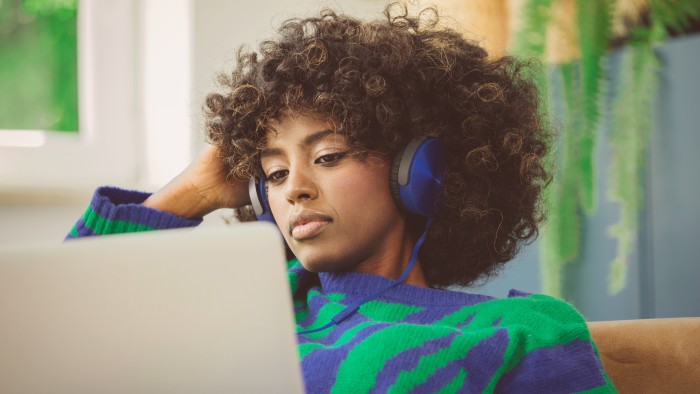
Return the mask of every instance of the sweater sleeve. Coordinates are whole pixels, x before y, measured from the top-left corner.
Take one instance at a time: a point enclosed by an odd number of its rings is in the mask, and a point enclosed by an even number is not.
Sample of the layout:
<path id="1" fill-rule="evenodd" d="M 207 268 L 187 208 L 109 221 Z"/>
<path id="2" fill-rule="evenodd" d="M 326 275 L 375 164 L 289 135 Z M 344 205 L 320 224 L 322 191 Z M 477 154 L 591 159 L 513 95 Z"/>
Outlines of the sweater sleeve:
<path id="1" fill-rule="evenodd" d="M 188 219 L 141 205 L 150 194 L 137 191 L 127 190 L 106 186 L 96 190 L 88 207 L 83 215 L 69 232 L 66 239 L 113 234 L 191 227 L 201 224 L 201 219 Z"/>
<path id="2" fill-rule="evenodd" d="M 600 360 L 597 348 L 591 338 L 585 320 L 575 308 L 564 301 L 543 295 L 536 294 L 521 298 L 528 315 L 525 326 L 513 329 L 510 333 L 514 344 L 517 348 L 514 353 L 520 355 L 513 358 L 516 362 L 502 377 L 495 389 L 497 393 L 517 392 L 580 393 L 617 393 L 616 389 L 607 375 Z"/>

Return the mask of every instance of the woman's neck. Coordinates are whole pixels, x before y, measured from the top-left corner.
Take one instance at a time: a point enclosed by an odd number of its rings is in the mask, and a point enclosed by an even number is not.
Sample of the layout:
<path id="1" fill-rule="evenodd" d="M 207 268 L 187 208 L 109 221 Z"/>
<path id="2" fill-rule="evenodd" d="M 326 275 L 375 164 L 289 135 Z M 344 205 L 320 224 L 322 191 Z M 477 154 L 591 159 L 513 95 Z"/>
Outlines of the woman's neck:
<path id="1" fill-rule="evenodd" d="M 375 256 L 371 259 L 355 267 L 351 272 L 371 274 L 382 276 L 394 280 L 398 279 L 409 265 L 410 260 L 416 241 L 415 237 L 405 234 L 401 239 L 393 240 L 397 247 L 385 248 L 387 252 L 379 256 Z M 403 283 L 421 287 L 428 287 L 422 268 L 420 260 L 417 260 L 415 264 L 406 278 Z"/>

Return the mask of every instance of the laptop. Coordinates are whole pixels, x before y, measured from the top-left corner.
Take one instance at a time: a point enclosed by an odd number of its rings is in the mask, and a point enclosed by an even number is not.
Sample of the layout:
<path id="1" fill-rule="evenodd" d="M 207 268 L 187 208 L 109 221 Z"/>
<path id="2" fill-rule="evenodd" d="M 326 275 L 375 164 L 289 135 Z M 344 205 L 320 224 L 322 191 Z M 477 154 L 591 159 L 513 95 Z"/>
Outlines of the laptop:
<path id="1" fill-rule="evenodd" d="M 79 239 L 59 244 L 37 244 L 0 248 L 0 393 L 303 393 L 303 386 L 299 362 L 290 289 L 287 277 L 282 236 L 274 225 L 267 223 L 246 223 L 226 226 L 170 230 Z"/>

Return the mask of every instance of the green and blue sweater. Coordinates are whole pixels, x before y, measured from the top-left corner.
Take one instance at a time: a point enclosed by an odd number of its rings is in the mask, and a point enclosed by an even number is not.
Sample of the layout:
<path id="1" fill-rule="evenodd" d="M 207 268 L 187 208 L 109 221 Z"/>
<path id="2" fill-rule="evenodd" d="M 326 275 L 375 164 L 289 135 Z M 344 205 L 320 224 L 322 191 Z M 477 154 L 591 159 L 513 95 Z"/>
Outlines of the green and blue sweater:
<path id="1" fill-rule="evenodd" d="M 548 296 L 511 291 L 507 298 L 497 299 L 488 296 L 400 284 L 361 306 L 359 311 L 338 325 L 319 332 L 298 335 L 298 349 L 306 388 L 308 393 L 470 393 L 493 392 L 554 393 L 588 392 L 592 393 L 617 392 L 604 371 L 584 320 L 569 303 Z M 313 273 L 306 271 L 297 260 L 288 263 L 298 331 L 321 327 L 348 305 L 389 284 L 392 280 L 380 276 L 356 273 Z M 146 193 L 104 187 L 97 190 L 87 211 L 71 231 L 67 238 L 196 226 L 202 221 L 186 219 L 138 205 L 148 197 Z"/>

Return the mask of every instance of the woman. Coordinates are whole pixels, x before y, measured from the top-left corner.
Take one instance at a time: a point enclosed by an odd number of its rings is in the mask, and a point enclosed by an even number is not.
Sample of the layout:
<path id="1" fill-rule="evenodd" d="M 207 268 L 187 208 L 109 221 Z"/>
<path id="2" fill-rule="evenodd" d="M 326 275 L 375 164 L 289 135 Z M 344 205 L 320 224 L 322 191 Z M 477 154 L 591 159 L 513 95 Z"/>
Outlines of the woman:
<path id="1" fill-rule="evenodd" d="M 268 208 L 288 244 L 290 285 L 294 294 L 300 358 L 308 392 L 510 392 L 540 392 L 615 391 L 601 365 L 582 316 L 567 303 L 550 297 L 513 292 L 503 299 L 442 289 L 454 285 L 469 285 L 492 274 L 513 258 L 522 244 L 533 240 L 543 217 L 538 202 L 549 176 L 543 165 L 547 139 L 535 87 L 523 75 L 524 64 L 512 58 L 489 60 L 484 50 L 453 31 L 440 27 L 433 9 L 411 18 L 402 7 L 388 6 L 384 21 L 364 22 L 326 10 L 318 17 L 284 22 L 278 40 L 262 42 L 259 53 L 239 51 L 237 70 L 220 79 L 222 90 L 209 96 L 206 103 L 207 133 L 212 146 L 170 183 L 153 195 L 113 188 L 99 188 L 88 211 L 68 237 L 198 225 L 202 216 L 218 208 L 240 208 L 252 203 Z M 397 184 L 403 153 L 414 142 L 439 141 L 437 171 L 430 175 L 440 187 L 424 213 L 409 206 Z M 249 194 L 249 179 L 257 179 L 258 193 Z"/>

